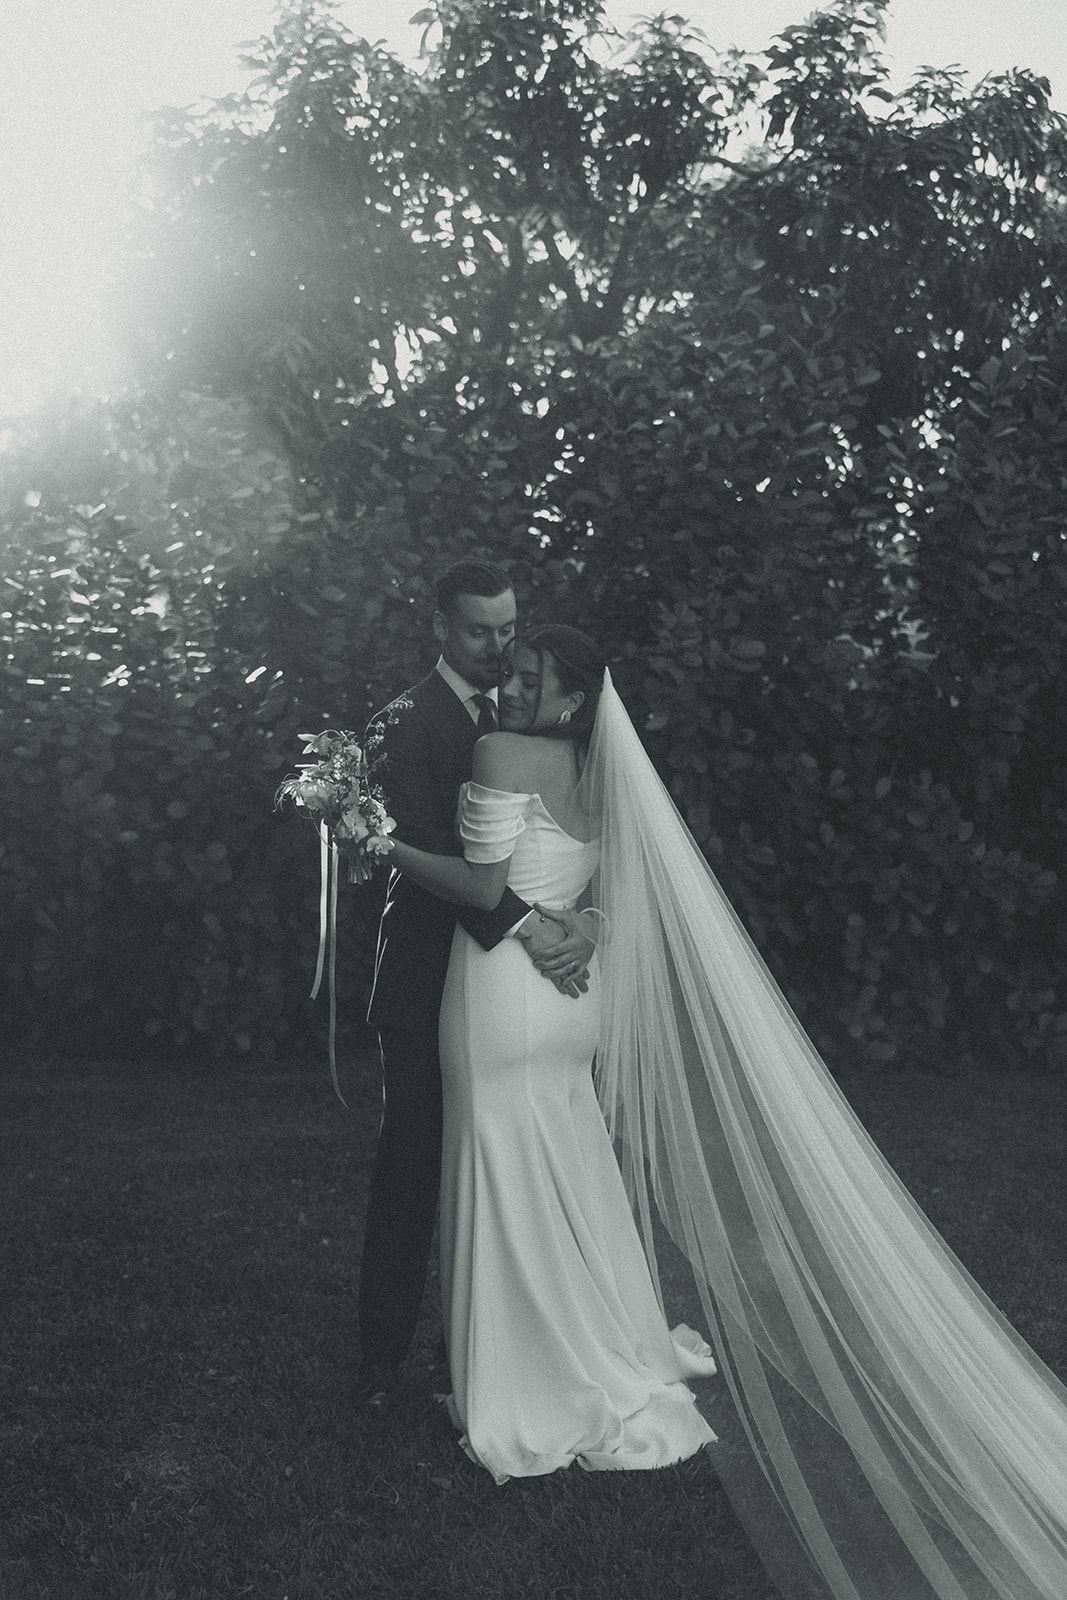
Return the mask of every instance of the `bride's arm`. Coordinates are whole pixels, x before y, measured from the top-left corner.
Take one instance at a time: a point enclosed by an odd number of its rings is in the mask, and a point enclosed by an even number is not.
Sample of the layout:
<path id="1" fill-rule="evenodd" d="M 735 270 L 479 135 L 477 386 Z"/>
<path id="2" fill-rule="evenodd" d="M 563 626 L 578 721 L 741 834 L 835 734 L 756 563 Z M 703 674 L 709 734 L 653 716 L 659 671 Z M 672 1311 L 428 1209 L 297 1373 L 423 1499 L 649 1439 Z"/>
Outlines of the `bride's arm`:
<path id="1" fill-rule="evenodd" d="M 393 837 L 390 863 L 429 892 L 455 904 L 491 910 L 497 906 L 506 887 L 510 860 L 510 849 L 503 859 L 491 862 L 473 862 L 460 857 L 431 854 Z M 489 735 L 478 741 L 474 755 L 474 781 L 485 787 L 514 792 L 511 777 L 513 763 L 506 748 L 509 736 Z"/>
<path id="2" fill-rule="evenodd" d="M 499 902 L 506 886 L 510 859 L 489 863 L 472 863 L 461 857 L 432 855 L 394 838 L 389 861 L 405 875 L 432 893 L 454 904 L 492 910 Z"/>

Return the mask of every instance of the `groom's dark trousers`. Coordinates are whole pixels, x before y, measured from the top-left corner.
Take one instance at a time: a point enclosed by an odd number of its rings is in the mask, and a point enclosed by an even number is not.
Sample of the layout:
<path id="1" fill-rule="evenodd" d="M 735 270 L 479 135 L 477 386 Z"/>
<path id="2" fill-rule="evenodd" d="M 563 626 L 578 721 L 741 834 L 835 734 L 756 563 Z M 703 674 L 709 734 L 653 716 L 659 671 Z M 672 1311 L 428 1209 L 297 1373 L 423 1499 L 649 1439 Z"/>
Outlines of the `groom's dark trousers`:
<path id="1" fill-rule="evenodd" d="M 393 871 L 380 929 L 369 1021 L 377 1028 L 382 1062 L 384 1106 L 370 1188 L 360 1275 L 359 1322 L 362 1364 L 400 1365 L 413 1339 L 423 1293 L 437 1207 L 441 1156 L 441 1083 L 438 1050 L 438 1016 L 456 918 L 488 949 L 529 910 L 510 890 L 493 913 L 459 911 Z M 397 835 L 412 845 L 437 854 L 460 854 L 454 826 L 458 789 L 469 778 L 478 728 L 459 698 L 436 670 L 372 718 L 364 741 L 372 785 L 397 823 Z"/>

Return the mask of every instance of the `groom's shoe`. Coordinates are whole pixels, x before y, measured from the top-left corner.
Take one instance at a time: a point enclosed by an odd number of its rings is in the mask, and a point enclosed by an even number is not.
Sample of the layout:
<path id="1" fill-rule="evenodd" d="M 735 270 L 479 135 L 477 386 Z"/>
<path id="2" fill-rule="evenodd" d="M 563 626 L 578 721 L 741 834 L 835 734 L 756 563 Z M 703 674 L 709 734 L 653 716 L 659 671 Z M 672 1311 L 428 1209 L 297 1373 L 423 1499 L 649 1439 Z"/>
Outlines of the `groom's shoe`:
<path id="1" fill-rule="evenodd" d="M 357 1376 L 356 1385 L 357 1397 L 368 1412 L 381 1416 L 390 1409 L 395 1399 L 399 1383 L 399 1373 L 397 1367 L 385 1362 L 361 1363 Z"/>

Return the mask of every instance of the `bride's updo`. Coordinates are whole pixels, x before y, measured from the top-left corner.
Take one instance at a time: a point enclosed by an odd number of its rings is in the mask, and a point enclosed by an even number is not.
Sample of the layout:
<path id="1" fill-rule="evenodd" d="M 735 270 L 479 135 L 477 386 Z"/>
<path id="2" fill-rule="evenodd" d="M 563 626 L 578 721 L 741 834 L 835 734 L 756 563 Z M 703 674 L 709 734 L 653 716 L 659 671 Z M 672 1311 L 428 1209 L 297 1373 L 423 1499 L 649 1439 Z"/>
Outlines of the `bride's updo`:
<path id="1" fill-rule="evenodd" d="M 567 625 L 550 623 L 537 626 L 524 633 L 517 642 L 537 655 L 542 684 L 546 656 L 550 659 L 563 694 L 581 692 L 584 700 L 569 722 L 542 731 L 542 737 L 551 736 L 586 742 L 592 731 L 607 666 L 604 656 L 591 638 L 579 630 Z"/>

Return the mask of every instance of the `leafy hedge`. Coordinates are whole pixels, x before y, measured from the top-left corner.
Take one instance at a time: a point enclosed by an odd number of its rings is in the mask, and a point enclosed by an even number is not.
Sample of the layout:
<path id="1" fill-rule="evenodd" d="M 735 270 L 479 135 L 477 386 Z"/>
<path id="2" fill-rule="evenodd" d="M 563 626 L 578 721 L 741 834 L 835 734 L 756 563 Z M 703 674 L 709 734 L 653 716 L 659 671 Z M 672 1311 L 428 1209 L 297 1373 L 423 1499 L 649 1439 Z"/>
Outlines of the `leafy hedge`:
<path id="1" fill-rule="evenodd" d="M 49 480 L 48 465 L 27 449 L 18 465 L 26 493 L 8 513 L 5 543 L 2 760 L 4 988 L 12 1035 L 38 1047 L 139 1050 L 151 1039 L 167 1051 L 192 1047 L 266 1051 L 306 1034 L 306 976 L 312 957 L 316 915 L 309 867 L 313 845 L 273 816 L 270 797 L 295 751 L 298 711 L 280 704 L 258 643 L 267 620 L 245 610 L 256 567 L 267 564 L 280 532 L 254 543 L 245 508 L 250 497 L 287 533 L 291 514 L 281 467 L 253 451 L 231 408 L 188 402 L 196 421 L 172 439 L 169 463 L 145 445 L 144 418 L 107 421 L 106 413 L 78 419 L 52 447 L 52 458 L 90 434 L 113 503 L 138 508 L 139 522 L 108 504 L 64 507 L 62 482 L 43 492 L 28 486 Z M 222 461 L 219 500 L 206 497 L 205 441 Z M 196 490 L 189 502 L 180 498 L 183 479 Z M 122 445 L 137 440 L 136 460 Z"/>
<path id="2" fill-rule="evenodd" d="M 145 383 L 138 399 L 37 419 L 9 439 L 3 547 L 0 908 L 10 1036 L 35 1046 L 264 1052 L 318 1041 L 322 1018 L 306 1002 L 317 933 L 314 841 L 270 803 L 307 727 L 352 726 L 427 667 L 433 577 L 446 561 L 475 548 L 511 563 L 527 614 L 575 621 L 600 634 L 632 711 L 693 832 L 821 1048 L 874 1063 L 1067 1062 L 1067 821 L 1061 767 L 1067 743 L 1067 242 L 1062 213 L 1067 121 L 1052 112 L 1045 81 L 1023 71 L 977 84 L 931 69 L 894 95 L 879 55 L 884 0 L 836 0 L 752 58 L 712 58 L 674 17 L 639 24 L 615 55 L 597 1 L 466 0 L 443 11 L 439 49 L 421 73 L 347 34 L 319 0 L 296 0 L 261 47 L 251 94 L 162 125 L 125 306 Z M 342 1015 L 356 1021 L 369 979 L 375 896 L 344 899 Z M 740 162 L 725 154 L 756 128 L 763 144 Z"/>
<path id="3" fill-rule="evenodd" d="M 826 541 L 857 542 L 866 524 L 799 519 L 793 491 L 725 545 L 673 512 L 689 578 L 653 586 L 676 597 L 650 601 L 638 579 L 647 523 L 616 508 L 596 560 L 565 559 L 514 536 L 510 553 L 529 611 L 594 623 L 613 647 L 617 676 L 692 829 L 816 1039 L 833 1059 L 1064 1062 L 1063 805 L 1053 755 L 1063 747 L 1064 539 L 1041 490 L 1006 497 L 1026 517 L 1025 537 L 1005 519 L 1003 413 L 1038 382 L 1033 370 L 990 369 L 957 440 L 941 444 L 928 517 L 966 531 L 968 559 L 958 567 L 937 653 L 920 637 L 894 652 L 862 646 L 842 631 L 839 600 L 825 582 Z M 271 1053 L 320 1044 L 323 1015 L 306 1000 L 317 935 L 317 853 L 311 832 L 272 811 L 272 797 L 307 725 L 361 726 L 368 711 L 425 666 L 431 578 L 443 561 L 480 542 L 473 528 L 448 541 L 385 511 L 361 524 L 340 525 L 325 511 L 294 512 L 284 468 L 253 451 L 230 411 L 187 399 L 191 421 L 162 477 L 157 456 L 112 489 L 115 504 L 140 504 L 142 523 L 113 508 L 14 505 L 5 534 L 3 716 L 0 752 L 5 1007 L 10 1038 L 37 1048 Z M 342 1017 L 357 1022 L 370 973 L 375 896 L 351 894 L 342 908 Z M 238 443 L 209 534 L 170 489 L 219 431 Z M 634 435 L 603 425 L 590 474 L 633 470 Z M 752 530 L 777 514 L 791 519 L 794 544 L 752 538 Z M 263 502 L 251 523 L 244 516 L 250 475 Z M 151 480 L 165 519 L 148 515 L 143 486 Z M 899 443 L 901 472 L 917 472 L 913 444 Z M 670 450 L 657 440 L 660 472 L 671 475 Z M 1045 431 L 1061 439 L 1063 415 L 1052 411 Z M 745 453 L 731 448 L 735 485 Z M 1048 533 L 1035 559 L 1034 527 Z M 726 374 L 716 404 L 730 405 Z"/>
<path id="4" fill-rule="evenodd" d="M 820 1046 L 833 1057 L 853 1048 L 869 1062 L 1067 1061 L 1067 810 L 1056 753 L 1067 749 L 1067 531 L 1067 406 L 1048 352 L 1021 349 L 985 365 L 935 439 L 901 424 L 884 428 L 878 476 L 841 473 L 834 421 L 857 405 L 867 375 L 843 371 L 814 347 L 801 386 L 804 435 L 777 401 L 753 405 L 753 371 L 782 369 L 757 332 L 716 354 L 714 382 L 693 385 L 675 440 L 666 426 L 634 434 L 656 364 L 640 336 L 611 357 L 613 390 L 636 389 L 619 421 L 603 413 L 585 483 L 600 482 L 605 522 L 597 600 L 584 613 L 609 617 L 609 637 L 640 642 L 623 673 L 631 704 L 648 711 L 652 748 L 699 843 Z M 632 487 L 654 473 L 659 497 L 655 517 L 643 516 Z M 805 447 L 817 464 L 805 480 L 795 465 Z M 693 439 L 708 451 L 693 472 Z M 648 638 L 649 609 L 660 619 Z"/>

